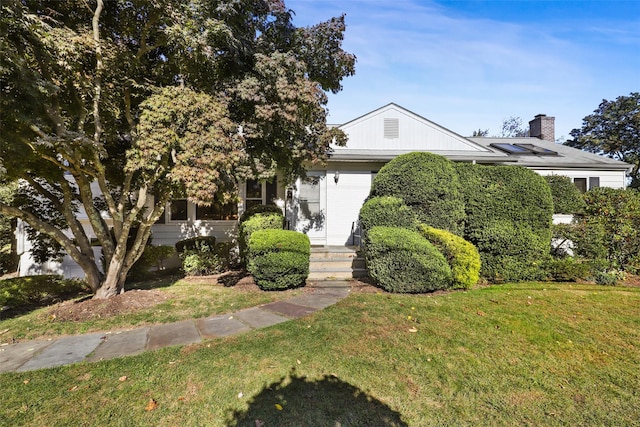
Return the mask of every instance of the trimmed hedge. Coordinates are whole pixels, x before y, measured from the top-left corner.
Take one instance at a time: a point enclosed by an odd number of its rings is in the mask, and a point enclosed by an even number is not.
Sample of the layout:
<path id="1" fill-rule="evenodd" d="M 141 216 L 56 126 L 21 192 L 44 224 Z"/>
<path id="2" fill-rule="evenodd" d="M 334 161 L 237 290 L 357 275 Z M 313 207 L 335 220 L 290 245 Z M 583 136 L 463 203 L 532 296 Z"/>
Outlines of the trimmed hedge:
<path id="1" fill-rule="evenodd" d="M 257 205 L 251 207 L 245 211 L 243 213 L 240 218 L 239 222 L 242 223 L 249 219 L 251 217 L 257 214 L 270 213 L 274 213 L 282 215 L 283 214 L 282 209 L 275 205 L 265 205 L 261 204 Z"/>
<path id="2" fill-rule="evenodd" d="M 255 231 L 267 229 L 273 229 L 282 230 L 284 223 L 284 217 L 281 212 L 264 212 L 262 213 L 255 213 L 239 225 L 238 238 L 239 253 L 242 262 L 246 264 L 247 262 L 247 248 L 251 236 Z"/>
<path id="3" fill-rule="evenodd" d="M 307 235 L 290 230 L 272 229 L 254 231 L 249 238 L 247 255 L 248 261 L 247 270 L 252 274 L 257 285 L 264 290 L 281 290 L 305 285 L 309 273 L 310 241 Z"/>
<path id="4" fill-rule="evenodd" d="M 420 233 L 443 253 L 451 268 L 452 274 L 453 288 L 468 289 L 478 282 L 480 275 L 481 260 L 480 255 L 477 249 L 473 244 L 458 236 L 445 230 L 436 229 L 423 224 L 419 228 Z"/>
<path id="5" fill-rule="evenodd" d="M 365 257 L 370 277 L 374 279 L 377 285 L 390 292 L 407 293 L 420 293 L 449 288 L 452 283 L 452 273 L 445 257 L 430 243 L 417 232 L 402 228 L 377 226 L 368 231 L 368 242 L 365 248 Z"/>
<path id="6" fill-rule="evenodd" d="M 181 256 L 182 268 L 187 276 L 203 276 L 217 274 L 225 271 L 225 260 L 214 252 L 185 251 Z"/>
<path id="7" fill-rule="evenodd" d="M 583 211 L 585 207 L 585 202 L 582 194 L 573 183 L 569 177 L 557 175 L 549 175 L 544 177 L 551 190 L 554 208 L 554 214 L 569 214 L 567 215 L 577 214 Z"/>
<path id="8" fill-rule="evenodd" d="M 370 198 L 365 202 L 360 210 L 359 216 L 359 220 L 363 235 L 366 239 L 366 232 L 375 226 L 385 226 L 398 227 L 415 230 L 418 225 L 418 221 L 415 212 L 405 204 L 403 200 L 397 197 L 391 196 L 379 196 Z"/>
<path id="9" fill-rule="evenodd" d="M 370 197 L 383 196 L 394 196 L 399 198 L 414 211 L 419 221 L 433 227 L 450 231 L 461 236 L 463 230 L 464 210 L 464 203 L 460 190 L 460 185 L 454 163 L 444 157 L 430 153 L 422 152 L 413 152 L 396 157 L 382 168 L 376 176 L 372 184 Z"/>
<path id="10" fill-rule="evenodd" d="M 550 189 L 544 178 L 532 171 L 519 166 L 487 166 L 459 163 L 455 165 L 460 177 L 466 212 L 464 238 L 475 245 L 480 253 L 482 262 L 481 275 L 492 281 L 512 281 L 542 279 L 545 275 L 543 264 L 548 259 L 551 240 L 551 227 L 553 211 L 553 203 Z"/>

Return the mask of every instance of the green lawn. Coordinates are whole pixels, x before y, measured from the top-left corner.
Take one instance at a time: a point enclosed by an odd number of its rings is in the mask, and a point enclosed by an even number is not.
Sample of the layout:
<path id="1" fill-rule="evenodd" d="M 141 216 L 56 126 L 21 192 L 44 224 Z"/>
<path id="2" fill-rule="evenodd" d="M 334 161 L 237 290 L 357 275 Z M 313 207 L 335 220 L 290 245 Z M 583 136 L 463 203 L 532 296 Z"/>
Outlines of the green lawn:
<path id="1" fill-rule="evenodd" d="M 638 425 L 640 418 L 640 288 L 546 283 L 492 286 L 465 292 L 418 296 L 354 293 L 346 299 L 309 317 L 237 336 L 186 347 L 166 349 L 124 359 L 25 373 L 0 375 L 0 421 L 1 425 L 199 426 L 289 426 L 570 425 Z"/>
<path id="2" fill-rule="evenodd" d="M 149 324 L 173 322 L 188 319 L 228 313 L 242 309 L 283 299 L 299 294 L 303 290 L 297 289 L 280 292 L 263 292 L 254 287 L 226 287 L 209 278 L 178 279 L 177 277 L 167 277 L 147 282 L 134 284 L 134 290 L 127 292 L 134 292 L 138 289 L 154 290 L 163 296 L 166 300 L 154 306 L 115 316 L 95 318 L 84 322 L 62 321 L 51 314 L 51 307 L 43 307 L 29 312 L 23 315 L 6 319 L 0 318 L 0 343 L 17 340 L 49 338 L 62 335 L 114 330 Z"/>

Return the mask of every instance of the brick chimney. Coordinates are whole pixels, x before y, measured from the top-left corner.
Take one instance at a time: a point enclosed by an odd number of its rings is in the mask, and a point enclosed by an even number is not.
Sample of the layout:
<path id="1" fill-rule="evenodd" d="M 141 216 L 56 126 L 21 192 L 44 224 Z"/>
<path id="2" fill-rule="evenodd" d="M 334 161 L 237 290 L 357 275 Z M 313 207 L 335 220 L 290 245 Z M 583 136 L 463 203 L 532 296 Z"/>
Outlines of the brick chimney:
<path id="1" fill-rule="evenodd" d="M 529 135 L 531 137 L 536 137 L 540 139 L 552 142 L 555 142 L 555 117 L 550 117 L 543 114 L 537 114 L 533 120 L 529 121 L 530 130 Z"/>

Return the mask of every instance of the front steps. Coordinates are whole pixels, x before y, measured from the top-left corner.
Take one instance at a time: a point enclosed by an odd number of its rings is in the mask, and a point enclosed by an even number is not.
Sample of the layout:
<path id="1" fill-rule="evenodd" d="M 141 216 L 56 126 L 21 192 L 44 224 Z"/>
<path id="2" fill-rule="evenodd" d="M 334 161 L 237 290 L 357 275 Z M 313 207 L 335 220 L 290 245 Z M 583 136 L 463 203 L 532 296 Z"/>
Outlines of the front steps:
<path id="1" fill-rule="evenodd" d="M 364 259 L 357 255 L 355 248 L 342 246 L 326 246 L 324 247 L 312 247 L 310 261 L 310 273 L 308 278 L 312 280 L 343 280 L 366 277 L 368 273 L 366 269 Z"/>

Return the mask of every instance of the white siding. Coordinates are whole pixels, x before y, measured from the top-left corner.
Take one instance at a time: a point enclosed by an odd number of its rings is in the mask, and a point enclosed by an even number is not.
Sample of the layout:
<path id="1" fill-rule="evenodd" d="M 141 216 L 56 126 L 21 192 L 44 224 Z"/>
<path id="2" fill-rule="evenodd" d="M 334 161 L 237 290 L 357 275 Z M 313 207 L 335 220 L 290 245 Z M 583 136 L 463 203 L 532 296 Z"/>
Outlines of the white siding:
<path id="1" fill-rule="evenodd" d="M 225 242 L 234 240 L 237 233 L 237 221 L 233 220 L 223 221 L 180 221 L 170 222 L 166 224 L 157 224 L 152 227 L 152 244 L 157 246 L 162 245 L 168 245 L 172 246 L 178 241 L 197 236 L 215 236 L 217 242 Z"/>
<path id="2" fill-rule="evenodd" d="M 488 150 L 440 126 L 410 112 L 394 105 L 390 105 L 339 127 L 349 136 L 346 149 L 381 150 L 456 151 L 472 152 Z M 398 119 L 398 138 L 385 138 L 385 119 L 389 124 L 389 119 Z M 342 147 L 335 147 L 338 152 Z M 387 136 L 392 134 L 387 132 Z"/>
<path id="3" fill-rule="evenodd" d="M 552 175 L 566 176 L 572 179 L 579 178 L 599 177 L 599 183 L 600 187 L 621 188 L 626 188 L 626 176 L 625 171 L 615 171 L 593 170 L 561 169 L 554 170 L 542 169 L 531 169 L 543 176 Z"/>

